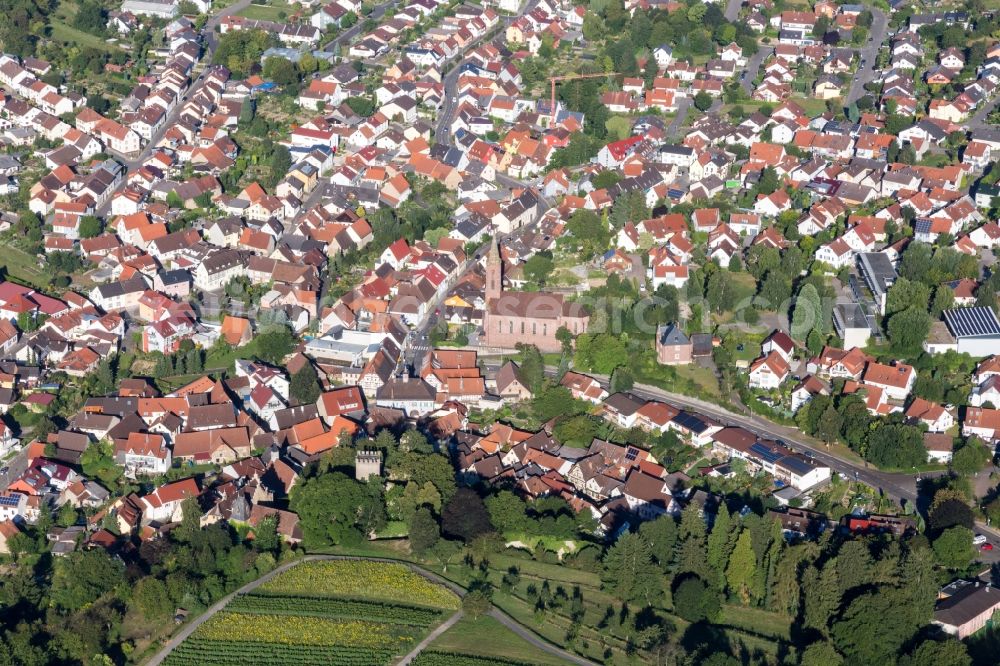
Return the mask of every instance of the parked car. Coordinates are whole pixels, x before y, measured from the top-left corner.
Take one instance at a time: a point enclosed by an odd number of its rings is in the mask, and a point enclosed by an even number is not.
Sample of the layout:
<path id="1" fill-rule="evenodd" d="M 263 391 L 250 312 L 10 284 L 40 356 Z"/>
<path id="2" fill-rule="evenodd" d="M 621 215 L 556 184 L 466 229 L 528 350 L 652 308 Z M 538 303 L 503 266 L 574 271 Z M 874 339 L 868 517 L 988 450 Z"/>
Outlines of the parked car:
<path id="1" fill-rule="evenodd" d="M 987 537 L 981 534 L 976 534 L 973 539 L 973 545 L 981 545 L 987 542 Z"/>
<path id="2" fill-rule="evenodd" d="M 993 544 L 989 543 L 985 543 L 980 546 L 980 550 L 983 551 L 992 551 L 994 548 Z"/>

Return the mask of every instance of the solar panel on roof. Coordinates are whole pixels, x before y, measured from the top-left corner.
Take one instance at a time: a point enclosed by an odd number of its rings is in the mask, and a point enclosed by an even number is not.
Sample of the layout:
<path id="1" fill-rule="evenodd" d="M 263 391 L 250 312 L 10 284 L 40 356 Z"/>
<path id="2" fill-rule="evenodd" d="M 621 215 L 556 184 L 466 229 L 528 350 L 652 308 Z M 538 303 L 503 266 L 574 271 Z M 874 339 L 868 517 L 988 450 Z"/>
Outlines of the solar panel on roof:
<path id="1" fill-rule="evenodd" d="M 16 495 L 5 495 L 0 497 L 0 506 L 11 507 L 17 507 L 20 501 L 20 496 Z"/>
<path id="2" fill-rule="evenodd" d="M 780 459 L 784 454 L 784 452 L 774 450 L 760 442 L 757 442 L 749 447 L 749 451 L 765 462 L 773 463 Z"/>
<path id="3" fill-rule="evenodd" d="M 626 460 L 630 461 L 634 461 L 638 454 L 638 450 L 633 447 L 628 447 L 625 456 Z"/>
<path id="4" fill-rule="evenodd" d="M 1000 323 L 995 312 L 990 307 L 971 307 L 948 310 L 944 313 L 947 324 L 956 337 L 968 337 L 1000 335 Z"/>
<path id="5" fill-rule="evenodd" d="M 673 421 L 682 427 L 691 430 L 701 430 L 704 426 L 703 422 L 695 416 L 686 412 L 682 412 L 675 417 L 674 417 Z"/>

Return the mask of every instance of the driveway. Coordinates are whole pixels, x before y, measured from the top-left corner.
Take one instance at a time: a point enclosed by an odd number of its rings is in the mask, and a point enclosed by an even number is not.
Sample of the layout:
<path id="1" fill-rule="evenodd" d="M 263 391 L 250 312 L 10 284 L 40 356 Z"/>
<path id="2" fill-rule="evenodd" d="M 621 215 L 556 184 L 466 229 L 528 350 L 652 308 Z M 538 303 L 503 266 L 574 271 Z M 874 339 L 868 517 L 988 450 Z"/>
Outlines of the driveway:
<path id="1" fill-rule="evenodd" d="M 875 63 L 878 52 L 886 36 L 888 19 L 884 12 L 876 8 L 871 8 L 873 20 L 868 40 L 859 52 L 860 58 L 864 60 L 865 64 L 859 67 L 853 80 L 847 97 L 845 101 L 845 106 L 850 106 L 866 93 L 864 86 L 873 80 L 875 75 Z"/>

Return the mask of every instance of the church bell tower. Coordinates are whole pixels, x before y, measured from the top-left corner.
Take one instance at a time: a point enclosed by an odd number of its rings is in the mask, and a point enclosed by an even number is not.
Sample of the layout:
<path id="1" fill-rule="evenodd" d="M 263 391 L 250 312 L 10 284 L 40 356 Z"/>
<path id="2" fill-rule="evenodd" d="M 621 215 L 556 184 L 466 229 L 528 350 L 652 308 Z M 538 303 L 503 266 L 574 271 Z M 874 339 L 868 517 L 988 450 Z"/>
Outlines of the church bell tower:
<path id="1" fill-rule="evenodd" d="M 491 243 L 490 249 L 486 257 L 485 278 L 485 299 L 488 304 L 492 300 L 499 298 L 502 292 L 502 260 L 497 239 L 494 237 Z"/>

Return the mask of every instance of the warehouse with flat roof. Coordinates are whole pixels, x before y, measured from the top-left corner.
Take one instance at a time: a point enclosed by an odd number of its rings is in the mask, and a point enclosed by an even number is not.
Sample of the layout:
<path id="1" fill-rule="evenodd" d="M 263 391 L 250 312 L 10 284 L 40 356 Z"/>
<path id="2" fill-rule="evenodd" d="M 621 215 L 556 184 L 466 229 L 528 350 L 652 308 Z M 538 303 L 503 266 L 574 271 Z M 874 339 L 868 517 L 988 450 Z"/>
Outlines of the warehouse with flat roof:
<path id="1" fill-rule="evenodd" d="M 1000 353 L 1000 322 L 995 311 L 990 307 L 981 307 L 958 308 L 944 311 L 943 316 L 949 330 L 956 340 L 958 353 L 966 353 L 975 357 L 983 357 Z"/>

